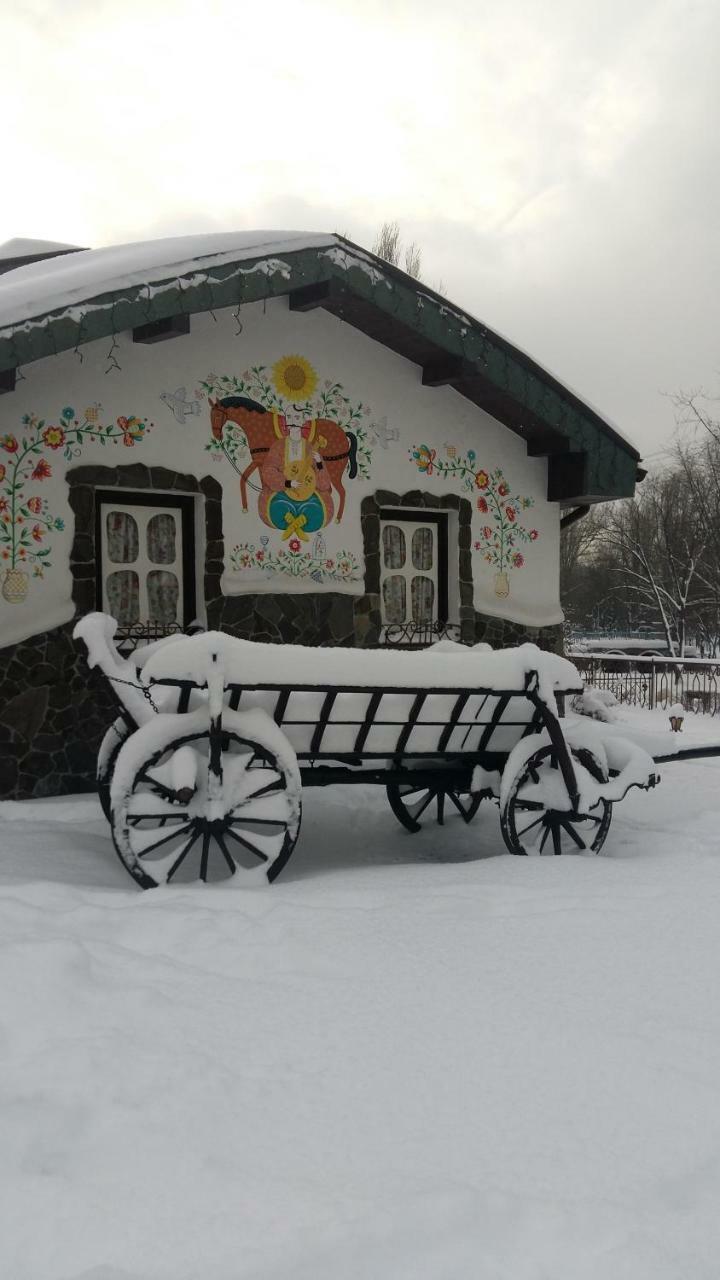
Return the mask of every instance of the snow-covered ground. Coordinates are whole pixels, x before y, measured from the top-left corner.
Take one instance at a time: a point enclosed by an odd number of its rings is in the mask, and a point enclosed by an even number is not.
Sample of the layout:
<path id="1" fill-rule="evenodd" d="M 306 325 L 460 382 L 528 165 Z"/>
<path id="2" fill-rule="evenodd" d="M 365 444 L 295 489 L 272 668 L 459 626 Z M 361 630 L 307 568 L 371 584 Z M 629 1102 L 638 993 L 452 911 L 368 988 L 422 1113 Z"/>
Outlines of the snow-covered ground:
<path id="1" fill-rule="evenodd" d="M 716 1278 L 720 1251 L 720 759 L 664 766 L 662 787 L 618 805 L 603 857 L 522 859 L 504 854 L 495 807 L 485 803 L 473 825 L 404 833 L 377 789 L 309 793 L 299 846 L 273 888 L 179 887 L 141 893 L 118 862 L 93 797 L 0 806 L 0 1086 L 3 1096 L 0 1153 L 0 1274 L 10 1280 L 671 1280 Z M 697 718 L 688 724 L 687 746 L 720 734 L 720 724 Z M 637 719 L 665 730 L 665 716 Z"/>

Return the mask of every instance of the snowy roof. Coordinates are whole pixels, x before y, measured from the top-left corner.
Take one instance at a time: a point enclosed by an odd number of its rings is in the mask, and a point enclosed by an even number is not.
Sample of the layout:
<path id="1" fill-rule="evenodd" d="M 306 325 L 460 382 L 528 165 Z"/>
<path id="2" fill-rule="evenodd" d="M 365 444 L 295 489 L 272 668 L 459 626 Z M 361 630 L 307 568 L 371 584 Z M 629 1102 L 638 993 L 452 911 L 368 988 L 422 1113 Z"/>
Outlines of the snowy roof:
<path id="1" fill-rule="evenodd" d="M 62 254 L 79 250 L 80 246 L 71 245 L 59 242 L 14 237 L 0 246 L 0 262 L 13 259 L 38 256 L 45 254 Z"/>
<path id="2" fill-rule="evenodd" d="M 549 457 L 549 498 L 556 501 L 585 502 L 632 495 L 639 454 L 621 433 L 583 399 L 508 340 L 404 272 L 336 234 L 261 230 L 257 231 L 178 237 L 107 248 L 65 253 L 23 266 L 0 277 L 0 372 L 100 338 L 182 314 L 205 312 L 288 294 L 302 305 L 320 305 L 420 366 L 429 385 L 450 385 L 519 434 L 534 453 Z"/>
<path id="3" fill-rule="evenodd" d="M 106 293 L 178 277 L 200 269 L 232 263 L 266 254 L 276 255 L 305 248 L 329 247 L 338 241 L 334 235 L 261 230 L 257 231 L 176 237 L 77 252 L 47 259 L 21 267 L 0 281 L 0 328 L 17 324 L 60 308 L 71 307 Z M 8 244 L 30 244 L 43 242 L 13 241 Z M 57 245 L 55 251 L 72 247 Z"/>

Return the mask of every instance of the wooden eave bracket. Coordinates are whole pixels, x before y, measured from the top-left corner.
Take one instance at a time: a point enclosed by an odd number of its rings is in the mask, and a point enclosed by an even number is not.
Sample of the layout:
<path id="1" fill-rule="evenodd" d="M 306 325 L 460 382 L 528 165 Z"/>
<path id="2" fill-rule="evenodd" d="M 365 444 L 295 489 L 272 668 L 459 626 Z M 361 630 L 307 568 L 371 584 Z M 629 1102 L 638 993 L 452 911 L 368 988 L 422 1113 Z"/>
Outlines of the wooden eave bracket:
<path id="1" fill-rule="evenodd" d="M 0 395 L 14 391 L 16 386 L 16 368 L 11 368 L 0 372 Z"/>
<path id="2" fill-rule="evenodd" d="M 587 487 L 588 455 L 584 452 L 571 452 L 549 456 L 547 465 L 548 475 L 547 498 L 548 502 L 573 502 L 581 504 L 587 501 Z"/>
<path id="3" fill-rule="evenodd" d="M 151 344 L 186 335 L 190 333 L 190 316 L 186 314 L 179 314 L 161 320 L 136 327 L 132 331 L 134 343 Z"/>
<path id="4" fill-rule="evenodd" d="M 422 367 L 422 385 L 435 387 L 451 384 L 463 378 L 468 372 L 467 362 L 461 357 L 449 354 L 443 354 L 426 362 Z"/>
<path id="5" fill-rule="evenodd" d="M 334 292 L 331 281 L 321 281 L 291 290 L 288 294 L 289 311 L 304 312 L 326 305 L 330 302 Z"/>

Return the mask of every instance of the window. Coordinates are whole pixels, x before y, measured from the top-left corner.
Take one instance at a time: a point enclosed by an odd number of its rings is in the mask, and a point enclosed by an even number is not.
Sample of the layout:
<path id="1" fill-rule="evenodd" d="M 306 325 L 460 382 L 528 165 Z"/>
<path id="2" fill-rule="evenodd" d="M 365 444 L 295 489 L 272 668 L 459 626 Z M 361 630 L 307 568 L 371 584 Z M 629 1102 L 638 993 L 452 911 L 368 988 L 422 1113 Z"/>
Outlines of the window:
<path id="1" fill-rule="evenodd" d="M 402 628 L 409 639 L 425 640 L 438 626 L 447 623 L 448 586 L 447 577 L 447 516 L 443 513 L 420 513 L 387 510 L 380 512 L 380 589 L 382 622 L 384 627 Z"/>
<path id="2" fill-rule="evenodd" d="M 193 537 L 194 504 L 192 498 L 148 493 L 131 493 L 119 490 L 96 492 L 98 566 L 97 581 L 98 607 L 116 618 L 121 627 L 144 627 L 157 632 L 188 625 L 195 616 Z"/>

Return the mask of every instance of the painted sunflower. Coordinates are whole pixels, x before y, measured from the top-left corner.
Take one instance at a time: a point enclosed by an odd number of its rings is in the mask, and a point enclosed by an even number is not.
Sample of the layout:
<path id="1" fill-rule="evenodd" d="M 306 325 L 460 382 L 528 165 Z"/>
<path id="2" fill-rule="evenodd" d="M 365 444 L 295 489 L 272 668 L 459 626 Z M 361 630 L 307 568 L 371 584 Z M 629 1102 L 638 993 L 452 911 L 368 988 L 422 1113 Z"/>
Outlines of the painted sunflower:
<path id="1" fill-rule="evenodd" d="M 304 357 L 297 355 L 291 355 L 281 358 L 272 368 L 272 381 L 278 393 L 284 398 L 292 402 L 304 402 L 311 398 L 317 385 L 317 376 L 312 366 Z"/>

